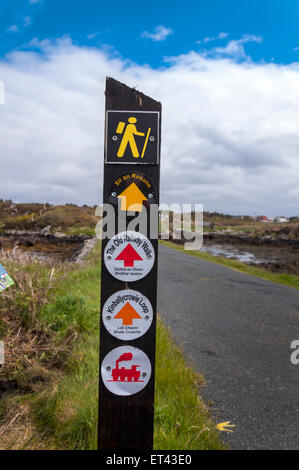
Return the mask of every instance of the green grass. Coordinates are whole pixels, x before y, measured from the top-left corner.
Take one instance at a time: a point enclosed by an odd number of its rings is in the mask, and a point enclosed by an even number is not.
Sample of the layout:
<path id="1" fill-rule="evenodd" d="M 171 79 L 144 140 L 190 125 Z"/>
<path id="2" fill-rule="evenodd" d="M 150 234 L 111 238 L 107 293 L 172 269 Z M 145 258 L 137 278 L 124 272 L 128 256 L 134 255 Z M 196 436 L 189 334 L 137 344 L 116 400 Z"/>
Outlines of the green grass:
<path id="1" fill-rule="evenodd" d="M 67 369 L 59 379 L 58 383 L 53 383 L 51 389 L 45 389 L 35 397 L 31 399 L 31 403 L 34 421 L 42 436 L 52 443 L 53 449 L 74 449 L 83 450 L 96 448 L 97 405 L 98 387 L 98 335 L 93 334 L 84 336 L 67 361 Z"/>
<path id="2" fill-rule="evenodd" d="M 218 264 L 224 265 L 234 270 L 262 278 L 266 280 L 285 285 L 298 289 L 299 289 L 299 276 L 281 273 L 273 273 L 267 270 L 263 269 L 253 266 L 248 265 L 239 261 L 215 256 L 200 251 L 190 250 L 184 250 L 183 246 L 170 242 L 163 240 L 159 240 L 160 243 L 173 249 L 198 258 Z"/>
<path id="3" fill-rule="evenodd" d="M 24 339 L 31 345 L 31 332 L 35 336 L 37 331 L 48 333 L 47 345 L 51 346 L 50 350 L 27 356 L 30 363 L 24 364 L 21 357 L 10 372 L 10 378 L 16 378 L 24 393 L 9 396 L 1 400 L 0 415 L 0 425 L 5 427 L 15 416 L 21 414 L 17 428 L 11 427 L 5 441 L 0 437 L 0 449 L 14 448 L 21 449 L 97 449 L 97 427 L 99 372 L 100 267 L 100 243 L 89 256 L 89 260 L 80 267 L 74 265 L 53 287 L 50 292 L 50 301 L 35 311 L 33 307 L 38 301 L 38 296 L 42 289 L 46 289 L 51 267 L 41 264 L 7 264 L 17 282 L 2 307 L 8 309 L 13 308 L 13 318 L 19 314 L 20 320 L 10 333 L 10 339 L 19 329 L 19 324 L 27 327 Z M 180 349 L 175 344 L 170 333 L 159 318 L 157 324 L 155 423 L 154 445 L 156 450 L 205 449 L 222 449 L 218 431 L 209 416 L 209 412 L 199 396 L 199 390 L 204 381 L 185 360 Z M 34 384 L 31 380 L 40 375 L 44 381 Z M 26 272 L 30 276 L 22 287 L 20 283 L 24 278 Z M 33 281 L 34 295 L 30 296 L 31 288 L 31 281 Z M 3 340 L 8 332 L 4 327 Z M 56 357 L 55 349 L 62 351 Z M 40 299 L 46 298 L 44 292 Z"/>
<path id="4" fill-rule="evenodd" d="M 75 327 L 80 334 L 80 338 L 73 352 L 66 360 L 65 372 L 58 382 L 53 384 L 49 395 L 49 390 L 45 390 L 32 400 L 34 419 L 42 435 L 46 430 L 46 434 L 54 443 L 54 448 L 63 449 L 96 449 L 97 408 L 99 356 L 100 277 L 100 249 L 98 245 L 94 251 L 95 261 L 86 267 L 72 271 L 59 285 L 52 301 L 43 312 L 43 321 L 57 330 L 59 335 L 64 335 L 67 329 Z"/>
<path id="5" fill-rule="evenodd" d="M 65 229 L 64 228 L 64 233 L 69 236 L 77 236 L 82 234 L 86 236 L 94 236 L 95 234 L 95 228 L 93 227 L 85 226 L 79 227 L 75 226 L 72 226 Z"/>
<path id="6" fill-rule="evenodd" d="M 194 371 L 193 367 L 187 364 L 180 349 L 174 342 L 169 331 L 163 324 L 159 317 L 157 326 L 156 375 L 155 420 L 154 448 L 158 450 L 209 450 L 222 449 L 219 439 L 219 435 L 210 419 L 209 414 L 199 395 L 199 388 L 204 382 L 202 377 Z"/>
<path id="7" fill-rule="evenodd" d="M 77 335 L 77 340 L 72 351 L 63 358 L 63 364 L 56 370 L 49 369 L 48 373 L 50 380 L 31 393 L 16 398 L 19 405 L 28 406 L 35 434 L 21 448 L 73 449 L 84 450 L 97 448 L 97 427 L 99 359 L 100 271 L 100 245 L 98 245 L 90 256 L 88 264 L 70 271 L 65 279 L 60 281 L 52 293 L 51 301 L 43 309 L 38 321 L 52 331 L 56 339 L 55 345 L 63 344 L 70 335 Z M 223 449 L 215 424 L 211 421 L 208 410 L 199 395 L 199 389 L 204 381 L 185 360 L 180 349 L 175 344 L 170 334 L 159 317 L 157 327 L 155 423 L 154 448 L 158 450 L 205 449 Z M 37 372 L 19 374 L 19 382 L 26 382 L 29 376 Z"/>

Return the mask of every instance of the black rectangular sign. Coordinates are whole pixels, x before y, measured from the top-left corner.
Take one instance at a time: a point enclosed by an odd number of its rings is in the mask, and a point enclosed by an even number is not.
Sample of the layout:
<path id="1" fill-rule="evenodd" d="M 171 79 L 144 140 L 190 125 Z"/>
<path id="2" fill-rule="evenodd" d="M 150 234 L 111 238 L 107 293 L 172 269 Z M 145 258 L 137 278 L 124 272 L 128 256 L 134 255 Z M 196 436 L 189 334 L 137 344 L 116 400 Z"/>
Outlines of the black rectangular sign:
<path id="1" fill-rule="evenodd" d="M 106 114 L 106 138 L 105 163 L 111 163 L 126 164 L 130 163 L 137 164 L 159 164 L 159 112 L 143 111 L 115 111 L 109 110 Z"/>

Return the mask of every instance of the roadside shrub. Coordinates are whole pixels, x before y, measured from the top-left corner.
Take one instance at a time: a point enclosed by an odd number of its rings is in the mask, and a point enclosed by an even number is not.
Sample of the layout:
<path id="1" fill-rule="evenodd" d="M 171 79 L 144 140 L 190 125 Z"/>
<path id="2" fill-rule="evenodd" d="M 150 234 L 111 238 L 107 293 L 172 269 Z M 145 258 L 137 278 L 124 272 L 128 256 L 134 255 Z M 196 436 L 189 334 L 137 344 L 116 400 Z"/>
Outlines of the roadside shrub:
<path id="1" fill-rule="evenodd" d="M 88 308 L 85 298 L 81 295 L 66 294 L 66 295 L 58 297 L 51 303 L 45 307 L 42 315 L 43 319 L 48 325 L 52 329 L 60 334 L 65 334 L 66 331 L 71 329 L 80 332 L 87 331 L 92 325 L 92 317 L 95 313 L 92 309 Z"/>
<path id="2" fill-rule="evenodd" d="M 38 320 L 44 306 L 48 301 L 49 292 L 63 276 L 63 270 L 61 266 L 50 263 L 43 263 L 37 260 L 32 260 L 25 254 L 18 250 L 13 250 L 9 252 L 1 251 L 0 256 L 1 262 L 6 268 L 15 283 L 14 286 L 2 292 L 0 299 L 0 304 L 2 316 L 6 314 L 17 319 L 18 318 L 22 321 L 23 327 L 32 327 Z"/>
<path id="3" fill-rule="evenodd" d="M 43 326 L 41 319 L 43 309 L 50 299 L 50 293 L 56 285 L 57 281 L 63 279 L 65 269 L 61 265 L 50 263 L 43 263 L 37 260 L 33 260 L 20 251 L 15 249 L 9 252 L 0 251 L 0 261 L 16 284 L 0 293 L 0 303 L 1 318 L 0 323 L 0 339 L 5 342 L 6 363 L 1 368 L 1 373 L 16 377 L 19 372 L 32 367 L 37 363 L 41 365 L 45 363 L 50 364 L 52 368 L 61 363 L 61 359 L 66 355 L 71 343 L 70 338 L 66 345 L 60 345 L 56 344 L 54 335 L 49 334 L 51 330 Z"/>

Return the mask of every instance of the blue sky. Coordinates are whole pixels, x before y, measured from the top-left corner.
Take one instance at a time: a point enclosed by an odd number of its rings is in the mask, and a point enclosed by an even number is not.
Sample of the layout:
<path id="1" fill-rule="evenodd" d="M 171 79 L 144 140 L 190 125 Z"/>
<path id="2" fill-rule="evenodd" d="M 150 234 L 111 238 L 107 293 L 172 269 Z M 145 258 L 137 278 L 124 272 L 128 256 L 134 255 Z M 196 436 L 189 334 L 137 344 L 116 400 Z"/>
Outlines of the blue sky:
<path id="1" fill-rule="evenodd" d="M 254 61 L 262 61 L 280 63 L 289 63 L 299 60 L 299 51 L 293 51 L 299 44 L 299 30 L 298 26 L 299 4 L 297 0 L 192 0 L 180 1 L 172 0 L 141 2 L 139 7 L 138 2 L 86 0 L 0 0 L 0 56 L 16 48 L 24 48 L 36 36 L 39 40 L 55 38 L 68 35 L 79 45 L 101 47 L 105 45 L 112 46 L 123 58 L 132 60 L 140 64 L 148 64 L 154 67 L 166 66 L 163 57 L 189 53 L 190 50 L 199 51 L 217 46 L 222 47 L 230 40 L 240 39 L 244 33 L 262 37 L 262 43 L 251 42 L 246 45 L 246 51 Z M 140 35 L 144 32 L 153 33 L 159 24 L 172 30 L 173 34 L 168 35 L 165 40 L 157 41 Z M 205 38 L 216 38 L 221 33 L 228 33 L 227 37 L 205 42 L 197 43 Z"/>

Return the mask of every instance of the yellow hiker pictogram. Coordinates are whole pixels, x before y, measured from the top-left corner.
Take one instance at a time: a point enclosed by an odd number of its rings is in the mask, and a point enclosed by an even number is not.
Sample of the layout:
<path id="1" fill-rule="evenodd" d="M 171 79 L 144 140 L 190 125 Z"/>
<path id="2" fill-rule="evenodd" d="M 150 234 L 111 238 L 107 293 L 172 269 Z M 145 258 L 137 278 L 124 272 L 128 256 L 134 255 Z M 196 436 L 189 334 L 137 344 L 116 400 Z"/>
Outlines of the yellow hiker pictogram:
<path id="1" fill-rule="evenodd" d="M 147 199 L 145 196 L 135 183 L 133 183 L 128 187 L 120 194 L 117 197 L 121 199 L 121 206 L 120 210 L 129 211 L 142 212 L 143 205 L 143 201 L 146 201 Z"/>
<path id="2" fill-rule="evenodd" d="M 141 154 L 139 152 L 134 136 L 145 136 L 145 132 L 139 132 L 136 127 L 137 118 L 133 116 L 128 118 L 128 123 L 126 126 L 125 122 L 120 121 L 117 126 L 116 133 L 121 134 L 124 132 L 117 154 L 117 157 L 121 158 L 123 157 L 128 144 L 130 145 L 131 151 L 134 158 L 139 158 L 139 157 L 143 158 L 148 142 L 149 137 L 151 128 L 148 129 L 143 147 Z"/>

